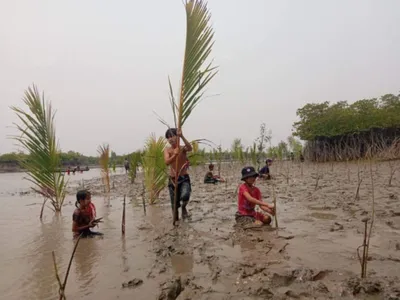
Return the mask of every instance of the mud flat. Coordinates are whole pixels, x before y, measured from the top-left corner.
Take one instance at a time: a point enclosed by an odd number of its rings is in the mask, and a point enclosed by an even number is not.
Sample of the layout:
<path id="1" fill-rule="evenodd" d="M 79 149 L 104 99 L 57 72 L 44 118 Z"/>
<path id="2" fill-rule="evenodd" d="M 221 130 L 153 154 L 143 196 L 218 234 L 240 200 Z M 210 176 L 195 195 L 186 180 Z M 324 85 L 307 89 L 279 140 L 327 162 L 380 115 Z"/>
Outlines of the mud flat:
<path id="1" fill-rule="evenodd" d="M 360 220 L 371 213 L 372 190 L 369 165 L 345 164 L 292 164 L 274 165 L 271 170 L 275 175 L 279 224 L 279 230 L 268 226 L 260 228 L 239 228 L 235 226 L 236 196 L 241 166 L 225 164 L 221 174 L 228 179 L 228 184 L 204 185 L 202 181 L 205 168 L 191 168 L 193 191 L 190 206 L 191 219 L 174 228 L 171 221 L 171 211 L 167 191 L 162 191 L 160 203 L 147 207 L 145 216 L 142 204 L 143 187 L 140 176 L 132 186 L 125 175 L 115 175 L 111 181 L 114 187 L 110 197 L 105 199 L 100 179 L 83 180 L 83 186 L 92 190 L 98 215 L 105 218 L 99 229 L 106 234 L 104 239 L 83 240 L 78 247 L 66 293 L 69 299 L 297 299 L 400 299 L 400 207 L 399 203 L 400 174 L 396 173 L 389 187 L 390 170 L 386 163 L 373 164 L 376 218 L 371 241 L 367 279 L 360 280 L 361 270 L 356 251 L 363 238 L 363 224 Z M 17 223 L 11 220 L 19 214 L 29 214 L 31 219 L 25 226 L 14 225 L 14 233 L 20 236 L 0 251 L 0 265 L 10 276 L 1 275 L 0 293 L 11 299 L 53 299 L 57 294 L 57 286 L 52 268 L 51 251 L 56 250 L 61 270 L 65 269 L 73 245 L 70 229 L 74 201 L 73 194 L 82 182 L 76 179 L 71 185 L 62 217 L 53 217 L 52 211 L 47 211 L 42 225 L 38 220 L 39 206 L 29 205 L 33 200 L 31 193 L 9 197 L 22 208 L 18 211 L 5 209 L 9 216 L 0 224 L 3 239 L 9 237 L 5 229 Z M 120 225 L 123 195 L 127 195 L 126 236 L 122 238 Z M 271 184 L 267 181 L 257 183 L 267 202 L 271 200 Z M 362 180 L 359 199 L 355 199 L 359 170 Z"/>

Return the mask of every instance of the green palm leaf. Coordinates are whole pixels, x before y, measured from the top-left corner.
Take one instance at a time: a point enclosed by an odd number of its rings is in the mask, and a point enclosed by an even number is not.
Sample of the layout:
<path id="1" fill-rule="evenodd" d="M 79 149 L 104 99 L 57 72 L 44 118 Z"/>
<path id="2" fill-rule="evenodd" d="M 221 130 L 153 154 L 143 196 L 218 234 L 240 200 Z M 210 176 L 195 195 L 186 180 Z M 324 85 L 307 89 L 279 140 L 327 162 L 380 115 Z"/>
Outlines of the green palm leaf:
<path id="1" fill-rule="evenodd" d="M 14 124 L 21 135 L 12 137 L 29 153 L 30 159 L 20 161 L 21 166 L 27 171 L 27 180 L 32 182 L 34 191 L 43 195 L 45 199 L 49 199 L 55 210 L 60 212 L 65 198 L 67 183 L 62 175 L 59 171 L 61 166 L 60 155 L 60 150 L 57 142 L 54 124 L 55 111 L 53 110 L 50 102 L 46 103 L 44 99 L 44 94 L 41 96 L 36 86 L 34 85 L 26 90 L 23 99 L 24 104 L 28 107 L 27 111 L 13 106 L 11 108 L 16 114 L 21 124 Z"/>
<path id="2" fill-rule="evenodd" d="M 212 67 L 212 62 L 203 67 L 211 52 L 214 43 L 213 38 L 215 33 L 209 23 L 211 15 L 208 10 L 207 5 L 204 0 L 186 0 L 185 5 L 187 21 L 186 42 L 182 76 L 179 98 L 179 102 L 175 103 L 175 98 L 172 91 L 172 86 L 169 80 L 170 94 L 170 99 L 176 127 L 181 128 L 203 96 L 207 85 L 217 73 L 216 67 Z"/>
<path id="3" fill-rule="evenodd" d="M 147 192 L 147 198 L 149 199 L 149 203 L 152 204 L 157 200 L 159 194 L 166 186 L 168 177 L 167 168 L 164 162 L 163 152 L 166 146 L 166 141 L 164 138 L 160 137 L 157 139 L 153 133 L 146 141 L 142 164 L 143 164 L 144 178 L 145 187 Z"/>
<path id="4" fill-rule="evenodd" d="M 103 144 L 98 147 L 99 158 L 99 162 L 101 169 L 101 174 L 103 182 L 104 186 L 105 184 L 106 192 L 109 193 L 110 191 L 110 179 L 109 175 L 110 171 L 109 170 L 110 152 L 110 148 L 108 144 Z"/>

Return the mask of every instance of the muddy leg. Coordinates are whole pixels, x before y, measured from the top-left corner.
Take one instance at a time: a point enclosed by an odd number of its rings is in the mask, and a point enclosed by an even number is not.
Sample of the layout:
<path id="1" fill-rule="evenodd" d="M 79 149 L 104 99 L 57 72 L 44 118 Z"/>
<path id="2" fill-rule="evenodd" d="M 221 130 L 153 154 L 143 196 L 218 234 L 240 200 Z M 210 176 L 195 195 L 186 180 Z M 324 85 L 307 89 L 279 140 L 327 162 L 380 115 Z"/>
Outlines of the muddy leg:
<path id="1" fill-rule="evenodd" d="M 180 199 L 182 202 L 182 218 L 184 219 L 190 217 L 186 207 L 189 201 L 191 192 L 191 186 L 189 181 L 184 181 L 186 182 L 182 182 L 182 183 L 179 190 L 180 192 Z"/>
<path id="2" fill-rule="evenodd" d="M 171 203 L 171 207 L 173 215 L 174 215 L 174 204 L 175 188 L 173 184 L 170 184 L 168 185 L 170 197 Z M 179 192 L 179 186 L 178 188 L 178 195 L 176 211 L 176 215 L 177 219 L 175 220 L 179 221 L 179 213 L 178 209 L 180 205 Z"/>

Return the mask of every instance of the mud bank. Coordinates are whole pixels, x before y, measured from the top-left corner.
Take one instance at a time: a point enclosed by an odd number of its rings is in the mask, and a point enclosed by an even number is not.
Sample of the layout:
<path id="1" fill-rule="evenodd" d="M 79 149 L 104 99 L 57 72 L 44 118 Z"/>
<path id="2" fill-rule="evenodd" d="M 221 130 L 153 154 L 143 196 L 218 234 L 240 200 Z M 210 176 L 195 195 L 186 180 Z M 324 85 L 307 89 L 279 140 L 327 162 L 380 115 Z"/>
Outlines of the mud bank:
<path id="1" fill-rule="evenodd" d="M 239 183 L 240 165 L 225 165 L 221 175 L 228 179 L 227 184 L 204 185 L 202 181 L 205 168 L 191 169 L 193 191 L 189 209 L 192 216 L 177 227 L 172 227 L 172 218 L 167 191 L 162 191 L 160 203 L 146 207 L 146 216 L 142 205 L 143 189 L 140 176 L 132 185 L 125 174 L 113 176 L 111 182 L 114 187 L 109 198 L 104 198 L 100 179 L 84 180 L 82 185 L 92 190 L 99 215 L 106 215 L 108 220 L 98 228 L 107 234 L 103 240 L 94 240 L 89 242 L 101 244 L 104 260 L 90 270 L 98 278 L 88 287 L 80 287 L 73 277 L 66 292 L 73 299 L 79 295 L 83 299 L 178 299 L 372 299 L 400 299 L 400 286 L 398 278 L 400 274 L 400 208 L 399 201 L 400 181 L 397 172 L 389 187 L 390 170 L 386 164 L 374 164 L 372 168 L 375 194 L 375 224 L 371 240 L 367 279 L 360 280 L 360 266 L 356 251 L 363 238 L 363 224 L 361 220 L 371 212 L 372 188 L 369 165 L 345 164 L 306 164 L 302 165 L 287 163 L 270 168 L 276 178 L 277 208 L 280 228 L 266 227 L 236 227 L 234 219 L 236 208 L 236 192 Z M 123 194 L 128 197 L 126 238 L 120 238 L 120 220 Z M 259 181 L 258 185 L 266 201 L 271 201 L 272 189 L 271 181 Z M 112 264 L 112 257 L 121 246 L 125 249 L 120 262 Z M 76 182 L 68 189 L 72 196 L 82 182 Z M 72 212 L 73 196 L 66 203 L 66 212 Z M 358 199 L 356 195 L 358 173 L 362 179 Z M 111 277 L 101 280 L 100 270 L 107 270 Z M 85 241 L 78 252 L 87 252 L 91 249 Z M 47 210 L 46 215 L 53 213 Z"/>

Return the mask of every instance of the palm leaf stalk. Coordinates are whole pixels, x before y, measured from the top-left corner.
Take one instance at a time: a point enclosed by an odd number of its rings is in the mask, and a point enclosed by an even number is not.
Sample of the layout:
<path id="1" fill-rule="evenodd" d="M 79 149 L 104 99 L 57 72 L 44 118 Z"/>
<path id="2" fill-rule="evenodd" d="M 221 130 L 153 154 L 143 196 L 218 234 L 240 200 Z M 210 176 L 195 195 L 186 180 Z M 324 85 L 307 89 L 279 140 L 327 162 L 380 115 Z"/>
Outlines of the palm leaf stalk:
<path id="1" fill-rule="evenodd" d="M 167 167 L 164 162 L 163 152 L 166 146 L 166 141 L 163 137 L 156 138 L 155 134 L 152 134 L 146 141 L 145 146 L 145 150 L 143 156 L 144 186 L 147 192 L 147 196 L 150 204 L 154 204 L 158 197 L 160 192 L 167 186 L 168 173 L 167 172 Z"/>
<path id="2" fill-rule="evenodd" d="M 212 67 L 212 62 L 205 64 L 211 52 L 214 43 L 213 39 L 214 35 L 213 29 L 209 23 L 211 17 L 205 1 L 201 0 L 185 0 L 184 4 L 186 12 L 186 41 L 181 84 L 179 94 L 179 101 L 176 103 L 172 90 L 172 86 L 169 79 L 169 86 L 171 95 L 170 99 L 176 129 L 180 130 L 204 95 L 205 88 L 217 73 L 216 67 Z M 178 169 L 178 160 L 176 160 L 175 173 L 175 194 L 173 214 L 173 225 L 177 220 L 177 205 L 178 177 L 180 173 Z M 178 137 L 177 145 L 180 146 L 180 137 Z"/>
<path id="3" fill-rule="evenodd" d="M 99 162 L 101 169 L 101 175 L 103 183 L 105 187 L 105 192 L 108 193 L 110 192 L 110 172 L 109 168 L 110 152 L 110 148 L 108 144 L 103 144 L 98 147 L 99 158 Z"/>
<path id="4" fill-rule="evenodd" d="M 28 107 L 27 112 L 21 109 L 13 106 L 11 108 L 16 114 L 21 124 L 15 124 L 20 135 L 12 137 L 29 153 L 29 160 L 20 160 L 20 164 L 26 171 L 28 176 L 25 178 L 33 184 L 32 189 L 44 197 L 44 205 L 48 199 L 55 211 L 60 212 L 65 198 L 67 183 L 60 171 L 61 165 L 59 145 L 56 138 L 56 134 L 54 122 L 55 114 L 50 102 L 45 102 L 44 97 L 44 92 L 41 96 L 36 86 L 34 85 L 26 90 L 23 99 L 24 104 Z"/>

